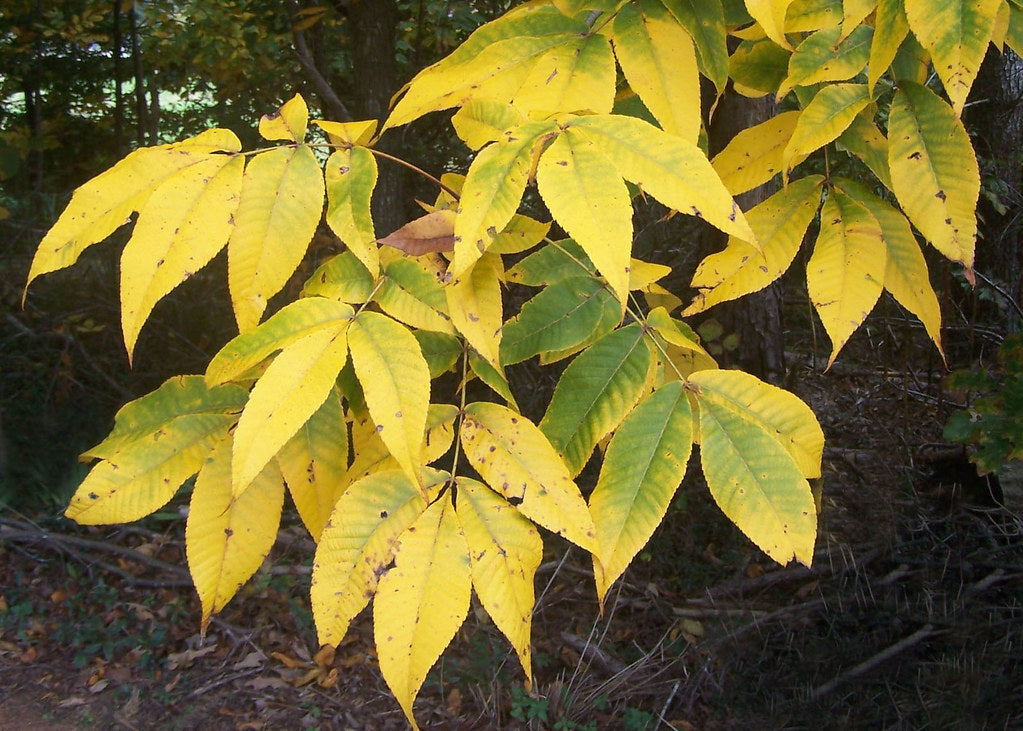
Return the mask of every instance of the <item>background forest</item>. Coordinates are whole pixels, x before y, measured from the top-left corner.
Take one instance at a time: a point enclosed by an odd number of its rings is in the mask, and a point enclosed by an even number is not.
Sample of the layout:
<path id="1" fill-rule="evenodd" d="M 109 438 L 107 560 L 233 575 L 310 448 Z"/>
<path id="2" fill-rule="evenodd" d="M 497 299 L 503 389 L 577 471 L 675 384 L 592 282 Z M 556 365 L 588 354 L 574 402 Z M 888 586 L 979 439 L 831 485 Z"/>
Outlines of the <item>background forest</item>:
<path id="1" fill-rule="evenodd" d="M 1021 158 L 1023 151 L 1023 62 L 1011 51 L 990 48 L 961 115 L 981 165 L 976 285 L 957 266 L 929 251 L 926 257 L 942 310 L 944 363 L 921 324 L 887 295 L 830 369 L 828 344 L 797 265 L 769 290 L 710 309 L 690 322 L 717 360 L 787 387 L 812 406 L 827 436 L 817 553 L 812 567 L 777 568 L 715 510 L 698 475 L 687 477 L 653 540 L 612 592 L 602 619 L 586 576 L 592 569 L 587 556 L 558 541 L 548 546 L 537 576 L 533 692 L 523 691 L 510 650 L 480 610 L 474 615 L 425 683 L 416 712 L 423 726 L 570 728 L 726 728 L 895 725 L 965 727 L 979 719 L 997 728 L 1021 719 L 1019 599 L 1023 575 L 1023 488 L 1013 469 L 1023 438 L 1023 276 Z M 59 516 L 88 470 L 77 456 L 106 437 L 117 409 L 179 373 L 198 373 L 236 333 L 223 254 L 157 305 L 129 363 L 121 338 L 116 257 L 129 232 L 85 253 L 77 266 L 36 282 L 23 308 L 20 300 L 33 253 L 77 187 L 137 148 L 172 142 L 217 125 L 238 133 L 246 150 L 257 144 L 256 121 L 299 92 L 315 118 L 343 121 L 386 118 L 395 91 L 516 2 L 230 0 L 222 3 L 9 0 L 0 11 L 0 296 L 0 724 L 29 712 L 51 727 L 91 725 L 398 728 L 404 723 L 373 663 L 369 623 L 356 625 L 337 652 L 318 652 L 308 601 L 310 540 L 295 517 L 283 526 L 271 559 L 199 643 L 199 607 L 185 569 L 180 502 L 132 526 L 83 529 Z M 635 213 L 635 257 L 672 263 L 671 290 L 683 292 L 702 258 L 725 243 L 718 231 L 650 202 Z M 431 114 L 386 133 L 376 147 L 435 175 L 467 167 L 472 153 L 450 131 L 447 114 Z M 382 165 L 372 210 L 381 237 L 421 214 L 415 200 L 433 201 L 437 188 L 405 167 Z M 759 101 L 728 92 L 710 116 L 713 88 L 704 88 L 706 141 L 712 154 L 765 116 Z M 526 363 L 508 377 L 529 395 L 522 412 L 542 410 L 558 379 Z M 271 311 L 298 294 L 303 281 L 341 245 L 323 230 Z M 818 10 L 843 3 L 807 0 L 799 5 Z M 544 203 L 526 196 L 525 206 L 540 216 Z"/>

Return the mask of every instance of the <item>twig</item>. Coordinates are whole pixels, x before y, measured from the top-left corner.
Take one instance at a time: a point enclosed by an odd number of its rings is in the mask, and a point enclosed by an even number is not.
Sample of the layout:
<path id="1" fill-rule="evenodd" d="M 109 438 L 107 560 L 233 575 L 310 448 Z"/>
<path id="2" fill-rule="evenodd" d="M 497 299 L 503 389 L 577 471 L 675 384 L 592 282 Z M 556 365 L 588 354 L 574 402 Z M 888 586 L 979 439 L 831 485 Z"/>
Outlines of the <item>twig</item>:
<path id="1" fill-rule="evenodd" d="M 832 692 L 843 684 L 865 673 L 909 648 L 938 633 L 932 624 L 928 624 L 920 629 L 852 668 L 829 682 L 817 687 L 810 695 L 810 700 L 818 700 Z"/>

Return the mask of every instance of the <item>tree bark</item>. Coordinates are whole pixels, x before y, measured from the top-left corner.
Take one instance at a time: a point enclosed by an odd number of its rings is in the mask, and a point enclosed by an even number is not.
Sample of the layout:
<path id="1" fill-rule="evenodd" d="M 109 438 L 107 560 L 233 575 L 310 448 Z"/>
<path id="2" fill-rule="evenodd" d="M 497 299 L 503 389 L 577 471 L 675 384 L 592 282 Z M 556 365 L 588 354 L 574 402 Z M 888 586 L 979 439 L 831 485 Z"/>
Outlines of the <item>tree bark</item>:
<path id="1" fill-rule="evenodd" d="M 735 333 L 740 343 L 735 351 L 722 355 L 722 365 L 739 367 L 748 372 L 773 383 L 780 383 L 785 376 L 784 353 L 784 339 L 781 289 L 777 282 L 764 289 L 731 302 L 722 303 L 713 308 L 711 313 L 722 325 L 726 333 Z M 756 100 L 744 97 L 728 88 L 718 104 L 708 131 L 709 144 L 711 157 L 719 151 L 740 131 L 767 120 L 776 113 L 776 106 L 769 95 Z M 775 187 L 769 183 L 737 197 L 737 201 L 744 212 L 765 200 L 774 192 Z M 708 227 L 704 250 L 708 253 L 724 248 L 728 238 L 726 234 Z"/>

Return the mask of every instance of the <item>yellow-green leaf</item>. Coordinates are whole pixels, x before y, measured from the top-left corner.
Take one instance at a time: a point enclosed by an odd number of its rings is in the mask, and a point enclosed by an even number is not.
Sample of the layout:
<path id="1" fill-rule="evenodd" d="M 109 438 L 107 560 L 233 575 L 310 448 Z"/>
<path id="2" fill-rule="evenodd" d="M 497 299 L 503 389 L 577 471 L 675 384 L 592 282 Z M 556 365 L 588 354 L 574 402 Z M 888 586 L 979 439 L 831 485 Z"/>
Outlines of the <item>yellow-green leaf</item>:
<path id="1" fill-rule="evenodd" d="M 335 328 L 355 315 L 351 306 L 320 297 L 308 297 L 288 304 L 256 328 L 231 339 L 214 357 L 206 370 L 206 383 L 211 387 L 233 380 L 246 377 L 250 371 L 276 352 L 316 331 Z"/>
<path id="2" fill-rule="evenodd" d="M 767 120 L 740 132 L 712 159 L 712 165 L 726 187 L 735 196 L 766 183 L 783 170 L 782 156 L 796 128 L 801 112 L 797 111 L 788 111 L 776 115 Z"/>
<path id="3" fill-rule="evenodd" d="M 787 11 L 785 21 L 785 28 L 788 33 L 801 33 L 840 26 L 843 18 L 843 0 L 793 0 Z"/>
<path id="4" fill-rule="evenodd" d="M 904 80 L 893 100 L 889 122 L 889 162 L 894 192 L 903 210 L 917 229 L 947 258 L 962 263 L 971 278 L 977 229 L 975 212 L 980 188 L 979 168 L 966 130 L 951 108 L 927 88 Z"/>
<path id="5" fill-rule="evenodd" d="M 676 378 L 683 378 L 697 370 L 719 367 L 715 361 L 700 344 L 699 338 L 685 323 L 670 317 L 666 309 L 659 305 L 651 310 L 647 318 L 647 324 L 664 342 L 659 344 L 665 348 L 665 352 L 672 364 L 674 373 L 668 372 Z"/>
<path id="6" fill-rule="evenodd" d="M 231 438 L 221 441 L 198 473 L 190 502 L 185 536 L 187 561 L 202 607 L 201 625 L 204 632 L 212 614 L 219 612 L 263 563 L 276 538 L 281 516 L 284 497 L 284 480 L 276 464 L 270 462 L 242 495 L 234 495 L 231 488 Z"/>
<path id="7" fill-rule="evenodd" d="M 276 112 L 262 116 L 258 127 L 260 135 L 266 140 L 287 140 L 293 142 L 302 142 L 305 136 L 308 122 L 308 106 L 301 95 L 296 94 L 293 98 L 281 106 Z"/>
<path id="8" fill-rule="evenodd" d="M 320 407 L 284 446 L 277 455 L 277 462 L 299 514 L 314 541 L 318 540 L 335 504 L 347 485 L 346 474 L 348 467 L 349 439 L 339 392 L 334 388 Z"/>
<path id="9" fill-rule="evenodd" d="M 693 374 L 689 381 L 697 387 L 701 463 L 712 496 L 727 517 L 772 559 L 784 565 L 793 558 L 807 566 L 811 564 L 816 534 L 816 514 L 814 500 L 807 480 L 789 449 L 778 437 L 772 424 L 750 414 L 748 404 L 759 403 L 769 414 L 774 402 L 787 411 L 795 397 L 739 371 L 705 370 Z"/>
<path id="10" fill-rule="evenodd" d="M 1015 51 L 1017 55 L 1023 55 L 1023 6 L 1009 2 L 1009 19 L 1005 42 L 1008 47 Z"/>
<path id="11" fill-rule="evenodd" d="M 943 356 L 940 334 L 941 322 L 940 307 L 935 293 L 930 283 L 926 261 L 906 218 L 901 212 L 878 198 L 863 185 L 839 177 L 836 182 L 840 189 L 851 198 L 870 210 L 879 223 L 887 252 L 887 264 L 884 277 L 884 286 L 901 305 L 919 318 L 929 336 Z"/>
<path id="12" fill-rule="evenodd" d="M 639 323 L 634 323 L 605 336 L 582 352 L 566 369 L 559 380 L 539 428 L 562 457 L 571 475 L 576 476 L 587 463 L 597 443 L 617 428 L 643 395 L 643 391 L 652 356 Z"/>
<path id="13" fill-rule="evenodd" d="M 878 0 L 875 14 L 874 31 L 868 64 L 868 86 L 872 94 L 877 81 L 891 65 L 895 58 L 899 48 L 909 31 L 903 0 Z"/>
<path id="14" fill-rule="evenodd" d="M 490 142 L 498 141 L 506 130 L 519 126 L 525 121 L 524 115 L 516 108 L 506 103 L 491 99 L 472 99 L 464 104 L 452 117 L 451 122 L 456 133 L 471 150 L 478 150 Z"/>
<path id="15" fill-rule="evenodd" d="M 869 58 L 873 29 L 868 26 L 860 26 L 847 37 L 840 41 L 841 29 L 837 28 L 820 30 L 812 34 L 799 44 L 789 60 L 788 75 L 778 90 L 778 99 L 783 98 L 794 86 L 807 86 L 824 81 L 840 81 L 852 78 L 862 71 Z"/>
<path id="16" fill-rule="evenodd" d="M 800 115 L 792 135 L 783 153 L 783 165 L 786 177 L 793 167 L 813 152 L 833 141 L 847 129 L 857 116 L 871 101 L 865 84 L 832 84 L 821 89 L 804 109 Z"/>
<path id="17" fill-rule="evenodd" d="M 623 177 L 670 208 L 701 218 L 724 232 L 749 241 L 753 241 L 753 235 L 743 215 L 702 151 L 695 145 L 662 131 L 642 120 L 618 115 L 580 117 L 567 124 L 573 132 L 578 131 L 587 137 L 612 163 Z"/>
<path id="18" fill-rule="evenodd" d="M 351 251 L 345 251 L 332 257 L 322 264 L 307 280 L 302 291 L 302 297 L 316 296 L 336 299 L 341 302 L 352 304 L 361 304 L 367 301 L 372 293 L 375 282 L 374 277 Z"/>
<path id="19" fill-rule="evenodd" d="M 619 175 L 609 172 L 609 161 L 593 142 L 569 130 L 558 137 L 543 154 L 537 168 L 536 178 L 539 192 L 554 218 L 584 250 L 607 281 L 620 302 L 625 303 L 628 293 L 628 276 L 632 239 L 632 206 L 627 187 Z"/>
<path id="20" fill-rule="evenodd" d="M 792 49 L 785 35 L 785 21 L 786 11 L 793 0 L 745 0 L 746 7 L 751 16 L 759 23 L 768 37 L 776 44 L 787 49 Z"/>
<path id="21" fill-rule="evenodd" d="M 302 146 L 297 148 L 283 147 L 259 154 L 249 161 L 244 174 L 240 202 L 234 216 L 234 227 L 228 245 L 230 290 L 236 318 L 241 333 L 258 325 L 269 298 L 280 290 L 300 263 L 321 216 L 324 192 L 323 174 L 311 148 Z"/>
<path id="22" fill-rule="evenodd" d="M 284 348 L 256 383 L 236 428 L 233 455 L 233 487 L 235 495 L 240 495 L 265 466 L 323 404 L 347 359 L 349 320 L 341 320 L 312 332 Z"/>
<path id="23" fill-rule="evenodd" d="M 128 221 L 131 214 L 142 209 L 154 191 L 169 178 L 194 165 L 206 163 L 217 153 L 240 151 L 242 145 L 233 132 L 221 129 L 211 129 L 195 137 L 177 143 L 140 149 L 131 153 L 113 167 L 76 189 L 69 204 L 41 242 L 34 257 L 26 283 L 26 289 L 36 277 L 72 265 L 86 248 L 103 240 Z"/>
<path id="24" fill-rule="evenodd" d="M 534 606 L 534 575 L 542 559 L 543 547 L 541 537 L 531 522 L 505 500 L 480 482 L 459 476 L 456 480 L 457 490 L 456 511 L 468 546 L 472 583 L 480 602 L 498 628 L 509 640 L 516 652 L 526 676 L 527 686 L 531 683 L 531 619 Z"/>
<path id="25" fill-rule="evenodd" d="M 597 483 L 589 502 L 597 532 L 599 551 L 594 564 L 598 598 L 602 605 L 609 587 L 625 570 L 659 525 L 686 470 L 693 438 L 693 418 L 688 397 L 679 381 L 664 385 L 642 401 L 623 422 L 610 441 Z"/>
<path id="26" fill-rule="evenodd" d="M 237 420 L 237 413 L 245 402 L 245 389 L 232 385 L 207 390 L 200 376 L 182 376 L 170 379 L 155 392 L 126 405 L 118 413 L 113 431 L 109 437 L 83 456 L 103 458 L 91 470 L 76 491 L 65 513 L 67 517 L 81 524 L 104 524 L 135 521 L 160 508 L 170 500 L 184 481 L 198 471 L 211 450 Z"/>
<path id="27" fill-rule="evenodd" d="M 887 254 L 880 225 L 870 210 L 839 191 L 833 189 L 821 209 L 821 227 L 812 256 L 807 264 L 807 289 L 816 310 L 832 342 L 832 352 L 827 367 L 833 363 L 839 351 L 867 317 L 881 294 L 887 263 Z"/>
<path id="28" fill-rule="evenodd" d="M 501 259 L 498 255 L 489 252 L 483 255 L 467 276 L 445 287 L 448 311 L 452 323 L 457 330 L 480 355 L 496 367 L 500 368 L 500 332 L 503 321 L 501 278 L 503 267 Z"/>
<path id="29" fill-rule="evenodd" d="M 553 122 L 530 123 L 508 131 L 501 140 L 483 149 L 472 162 L 463 185 L 455 225 L 455 253 L 450 269 L 451 277 L 456 280 L 469 270 L 494 241 L 516 212 L 528 181 L 532 149 L 539 138 L 555 129 Z"/>
<path id="30" fill-rule="evenodd" d="M 837 140 L 838 144 L 862 161 L 885 187 L 891 190 L 892 184 L 888 156 L 888 140 L 872 121 L 873 114 L 868 114 L 869 109 L 856 117 L 845 132 Z"/>
<path id="31" fill-rule="evenodd" d="M 335 151 L 327 160 L 324 172 L 327 199 L 326 222 L 331 229 L 374 277 L 377 273 L 379 264 L 377 242 L 370 207 L 371 198 L 377 179 L 377 166 L 375 158 L 369 150 L 361 147 L 352 147 Z"/>
<path id="32" fill-rule="evenodd" d="M 723 7 L 718 3 L 706 3 L 699 0 L 663 0 L 663 4 L 686 29 L 694 42 L 703 74 L 713 83 L 719 95 L 724 92 L 728 76 L 728 54 L 726 42 L 726 27 Z"/>
<path id="33" fill-rule="evenodd" d="M 943 84 L 957 116 L 961 115 L 968 94 L 975 80 L 991 39 L 1000 0 L 943 0 L 939 2 L 924 0 L 905 0 L 905 11 L 911 29 L 932 58 L 935 71 Z"/>
<path id="34" fill-rule="evenodd" d="M 351 484 L 337 502 L 321 535 L 314 559 L 310 599 L 320 644 L 338 645 L 344 637 L 351 621 L 366 606 L 376 590 L 378 580 L 391 562 L 398 538 L 426 509 L 426 502 L 413 482 L 401 471 L 396 469 L 374 473 Z"/>
<path id="35" fill-rule="evenodd" d="M 729 72 L 735 91 L 746 96 L 756 98 L 778 90 L 787 75 L 791 53 L 785 49 L 768 40 L 759 41 L 743 41 L 729 58 Z"/>
<path id="36" fill-rule="evenodd" d="M 542 432 L 525 417 L 498 404 L 479 402 L 466 407 L 460 435 L 466 458 L 487 484 L 511 502 L 523 515 L 590 552 L 596 551 L 595 531 L 587 506 L 563 462 Z"/>
<path id="37" fill-rule="evenodd" d="M 399 537 L 394 556 L 394 566 L 385 572 L 380 580 L 373 606 L 374 636 L 381 673 L 413 726 L 417 729 L 412 709 L 414 701 L 428 673 L 466 618 L 470 604 L 471 582 L 468 548 L 451 500 L 445 496 L 435 502 Z"/>
<path id="38" fill-rule="evenodd" d="M 854 30 L 874 11 L 878 4 L 878 0 L 844 0 L 843 5 L 844 14 L 842 24 L 842 29 L 840 40 L 844 40 Z"/>
<path id="39" fill-rule="evenodd" d="M 665 131 L 695 143 L 698 138 L 701 124 L 699 78 L 695 47 L 689 34 L 657 0 L 641 0 L 640 5 L 630 4 L 624 5 L 615 17 L 612 36 L 615 52 L 630 87 L 637 93 Z"/>
<path id="40" fill-rule="evenodd" d="M 690 285 L 699 290 L 693 302 L 684 312 L 686 316 L 701 312 L 718 303 L 735 299 L 766 287 L 788 269 L 820 204 L 822 177 L 814 175 L 799 179 L 747 212 L 747 218 L 762 248 L 758 251 L 746 242 L 730 237 L 725 250 L 707 256 L 699 265 Z"/>
<path id="41" fill-rule="evenodd" d="M 379 287 L 373 298 L 385 313 L 414 328 L 453 334 L 454 329 L 446 312 L 446 295 L 437 278 L 420 267 L 415 260 L 403 257 L 388 262 L 384 268 Z"/>
<path id="42" fill-rule="evenodd" d="M 349 329 L 348 340 L 355 372 L 365 394 L 366 402 L 378 433 L 390 452 L 413 481 L 421 484 L 421 452 L 430 397 L 430 381 L 429 368 L 420 350 L 418 342 L 409 330 L 389 317 L 365 309 L 357 315 Z"/>
<path id="43" fill-rule="evenodd" d="M 208 263 L 225 245 L 232 230 L 234 213 L 239 201 L 244 163 L 241 157 L 214 155 L 173 175 L 160 185 L 142 208 L 136 227 L 121 256 L 121 299 L 123 335 L 130 361 L 140 329 L 157 302 L 165 295 Z"/>

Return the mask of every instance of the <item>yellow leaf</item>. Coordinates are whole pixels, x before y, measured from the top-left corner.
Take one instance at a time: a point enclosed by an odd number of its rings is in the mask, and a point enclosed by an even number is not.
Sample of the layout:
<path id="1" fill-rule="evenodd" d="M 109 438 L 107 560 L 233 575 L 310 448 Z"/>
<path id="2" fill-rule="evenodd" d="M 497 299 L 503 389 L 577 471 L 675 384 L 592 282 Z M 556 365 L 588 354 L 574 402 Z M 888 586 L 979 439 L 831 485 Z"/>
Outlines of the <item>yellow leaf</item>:
<path id="1" fill-rule="evenodd" d="M 620 302 L 626 303 L 629 289 L 629 268 L 632 239 L 632 205 L 626 185 L 616 173 L 608 174 L 608 160 L 591 141 L 569 130 L 562 134 L 553 142 L 540 159 L 536 174 L 538 189 L 554 218 L 584 250 L 607 281 Z"/>
<path id="2" fill-rule="evenodd" d="M 488 485 L 502 495 L 526 517 L 591 552 L 596 550 L 595 531 L 588 509 L 567 468 L 542 432 L 529 419 L 495 403 L 478 402 L 466 407 L 460 437 L 467 459 Z"/>
<path id="3" fill-rule="evenodd" d="M 899 48 L 909 32 L 909 26 L 903 0 L 879 0 L 875 14 L 874 35 L 872 40 L 868 65 L 868 87 L 872 95 L 877 80 L 888 70 L 895 58 Z"/>
<path id="4" fill-rule="evenodd" d="M 920 319 L 926 331 L 944 358 L 940 337 L 941 323 L 940 307 L 935 293 L 930 283 L 926 261 L 906 218 L 901 212 L 878 198 L 863 185 L 839 177 L 836 181 L 839 188 L 851 198 L 867 208 L 878 220 L 887 252 L 887 264 L 884 277 L 884 286 L 901 305 Z"/>
<path id="5" fill-rule="evenodd" d="M 574 132 L 581 132 L 606 157 L 622 176 L 665 205 L 683 213 L 699 217 L 728 234 L 754 243 L 753 235 L 741 211 L 699 147 L 677 137 L 670 135 L 639 119 L 617 115 L 579 117 L 564 125 Z"/>
<path id="6" fill-rule="evenodd" d="M 319 120 L 312 120 L 315 124 L 326 132 L 332 144 L 339 145 L 344 147 L 365 146 L 370 142 L 378 125 L 377 120 L 371 120 L 351 122 L 342 122 Z"/>
<path id="7" fill-rule="evenodd" d="M 664 385 L 646 398 L 633 410 L 614 434 L 607 449 L 598 480 L 589 502 L 597 532 L 599 550 L 594 563 L 598 598 L 602 606 L 608 589 L 624 572 L 635 556 L 647 543 L 666 513 L 672 498 L 685 473 L 692 445 L 693 419 L 688 397 L 678 381 Z"/>
<path id="8" fill-rule="evenodd" d="M 945 0 L 938 3 L 926 0 L 905 0 L 905 10 L 909 24 L 919 41 L 932 57 L 934 69 L 942 82 L 958 118 L 961 113 L 988 47 L 1001 0 Z"/>
<path id="9" fill-rule="evenodd" d="M 728 75 L 727 30 L 722 6 L 717 3 L 704 3 L 699 0 L 663 0 L 664 5 L 687 31 L 694 42 L 699 58 L 701 72 L 715 85 L 718 95 L 724 93 Z"/>
<path id="10" fill-rule="evenodd" d="M 287 140 L 293 142 L 302 142 L 305 136 L 308 122 L 308 107 L 301 95 L 296 94 L 293 98 L 281 106 L 276 112 L 262 116 L 258 127 L 260 135 L 266 140 Z"/>
<path id="11" fill-rule="evenodd" d="M 975 212 L 980 188 L 979 168 L 966 130 L 951 108 L 927 88 L 908 81 L 902 81 L 893 101 L 889 122 L 889 162 L 894 192 L 903 210 L 917 229 L 945 256 L 964 265 L 968 278 L 972 278 L 972 272 L 977 225 Z"/>
<path id="12" fill-rule="evenodd" d="M 610 42 L 602 33 L 582 33 L 548 50 L 538 59 L 511 98 L 512 105 L 524 115 L 537 117 L 560 113 L 586 111 L 599 114 L 610 113 L 614 103 L 616 70 Z"/>
<path id="13" fill-rule="evenodd" d="M 793 558 L 807 566 L 811 564 L 816 534 L 816 510 L 809 484 L 785 441 L 779 438 L 773 419 L 762 416 L 774 414 L 775 404 L 786 414 L 803 412 L 797 424 L 817 424 L 812 414 L 796 397 L 740 371 L 722 370 L 704 370 L 693 374 L 689 381 L 697 387 L 701 463 L 713 498 L 728 518 L 771 558 L 784 566 Z M 760 407 L 751 415 L 750 405 Z"/>
<path id="14" fill-rule="evenodd" d="M 121 301 L 123 334 L 130 362 L 139 332 L 157 302 L 165 295 L 208 263 L 225 245 L 232 230 L 234 213 L 239 201 L 244 163 L 243 158 L 224 155 L 217 155 L 180 171 L 160 185 L 142 208 L 136 227 L 121 256 Z"/>
<path id="15" fill-rule="evenodd" d="M 531 522 L 501 497 L 481 483 L 465 477 L 457 477 L 456 512 L 468 546 L 472 584 L 481 603 L 498 628 L 509 640 L 516 652 L 526 676 L 527 688 L 531 683 L 531 619 L 534 606 L 534 575 L 542 559 L 543 547 L 541 537 Z"/>
<path id="16" fill-rule="evenodd" d="M 278 453 L 277 462 L 302 521 L 313 538 L 317 542 L 336 502 L 346 487 L 349 449 L 347 427 L 339 394 L 334 388 L 320 407 Z"/>
<path id="17" fill-rule="evenodd" d="M 612 37 L 616 55 L 630 87 L 637 93 L 665 131 L 696 143 L 701 128 L 699 77 L 695 47 L 689 34 L 659 2 L 646 0 L 639 6 L 631 4 L 623 6 L 615 17 Z"/>
<path id="18" fill-rule="evenodd" d="M 871 101 L 865 84 L 832 84 L 821 89 L 804 109 L 797 122 L 796 126 L 783 154 L 783 166 L 786 179 L 791 169 L 813 152 L 833 141 L 849 127 L 857 116 Z"/>
<path id="19" fill-rule="evenodd" d="M 321 535 L 314 559 L 310 598 L 320 644 L 336 645 L 344 638 L 351 620 L 368 604 L 376 589 L 379 578 L 391 563 L 398 538 L 425 510 L 426 503 L 415 484 L 401 471 L 396 469 L 374 473 L 351 484 L 337 502 Z"/>
<path id="20" fill-rule="evenodd" d="M 234 217 L 234 228 L 228 244 L 230 292 L 239 330 L 245 332 L 258 324 L 269 298 L 280 290 L 300 263 L 321 217 L 324 192 L 323 174 L 311 149 L 303 146 L 295 148 L 284 147 L 261 153 L 250 160 L 245 170 L 240 202 Z"/>
<path id="21" fill-rule="evenodd" d="M 323 404 L 347 358 L 347 341 L 348 321 L 340 321 L 312 332 L 284 348 L 256 383 L 236 428 L 233 455 L 233 489 L 236 496 L 241 494 L 269 462 Z"/>
<path id="22" fill-rule="evenodd" d="M 659 337 L 663 339 L 667 355 L 673 366 L 674 373 L 668 371 L 673 376 L 683 378 L 697 370 L 718 368 L 717 364 L 701 345 L 697 336 L 683 323 L 670 317 L 664 307 L 656 307 L 648 314 L 647 323 Z"/>
<path id="23" fill-rule="evenodd" d="M 374 277 L 380 266 L 370 204 L 378 173 L 375 157 L 365 148 L 353 147 L 336 151 L 328 158 L 324 170 L 324 175 L 328 202 L 325 220 L 331 229 Z"/>
<path id="24" fill-rule="evenodd" d="M 487 252 L 467 275 L 445 288 L 448 310 L 453 325 L 476 351 L 494 367 L 500 369 L 500 332 L 503 322 L 502 298 L 500 285 L 503 268 L 500 256 Z"/>
<path id="25" fill-rule="evenodd" d="M 792 4 L 792 0 L 746 0 L 746 6 L 749 13 L 761 26 L 768 37 L 778 45 L 788 49 L 792 48 L 785 36 L 785 18 L 788 7 Z"/>
<path id="26" fill-rule="evenodd" d="M 239 151 L 242 145 L 233 132 L 221 129 L 211 129 L 195 137 L 173 144 L 140 149 L 131 153 L 113 167 L 76 189 L 67 207 L 43 239 L 34 257 L 26 283 L 26 289 L 36 277 L 72 265 L 86 248 L 104 239 L 129 220 L 131 213 L 141 210 L 152 194 L 164 181 L 190 166 L 207 162 L 217 153 Z"/>
<path id="27" fill-rule="evenodd" d="M 782 155 L 792 136 L 801 113 L 797 110 L 780 113 L 765 121 L 738 133 L 711 162 L 727 189 L 735 196 L 766 183 L 783 169 Z"/>
<path id="28" fill-rule="evenodd" d="M 392 455 L 411 479 L 421 485 L 421 453 L 430 396 L 430 378 L 429 369 L 416 339 L 407 328 L 387 316 L 366 309 L 357 314 L 349 330 L 348 339 L 354 368 L 365 395 L 366 403 L 379 435 Z"/>
<path id="29" fill-rule="evenodd" d="M 451 122 L 456 134 L 473 150 L 478 150 L 490 142 L 498 141 L 505 131 L 523 124 L 525 117 L 519 110 L 508 104 L 491 99 L 472 99 L 467 102 L 453 115 Z"/>
<path id="30" fill-rule="evenodd" d="M 843 0 L 794 0 L 788 9 L 786 15 L 785 28 L 788 33 L 801 33 L 840 26 L 843 19 Z"/>
<path id="31" fill-rule="evenodd" d="M 878 4 L 878 0 L 844 0 L 843 5 L 844 14 L 840 39 L 843 40 L 847 37 L 874 11 Z"/>
<path id="32" fill-rule="evenodd" d="M 810 297 L 832 342 L 832 352 L 827 367 L 833 363 L 839 351 L 865 319 L 880 296 L 887 266 L 887 253 L 878 221 L 870 211 L 840 191 L 832 190 L 821 210 L 821 229 L 812 255 L 807 264 L 807 286 Z"/>
<path id="33" fill-rule="evenodd" d="M 201 376 L 180 376 L 168 380 L 157 390 L 124 406 L 117 414 L 114 429 L 104 441 L 84 454 L 83 458 L 99 457 L 102 461 L 95 465 L 75 492 L 65 513 L 66 517 L 82 524 L 104 524 L 135 521 L 160 508 L 170 500 L 184 481 L 196 473 L 211 450 L 237 420 L 237 413 L 245 403 L 245 389 L 235 386 L 226 386 L 207 389 Z"/>
<path id="34" fill-rule="evenodd" d="M 226 438 L 219 443 L 199 472 L 191 498 L 186 529 L 186 553 L 190 572 L 202 605 L 202 630 L 206 629 L 212 614 L 219 612 L 261 565 L 276 539 L 284 498 L 284 481 L 275 463 L 268 464 L 245 492 L 237 497 L 231 490 L 231 438 Z"/>
<path id="35" fill-rule="evenodd" d="M 374 634 L 381 673 L 414 728 L 413 703 L 428 673 L 466 618 L 470 604 L 471 584 L 468 547 L 450 499 L 445 495 L 432 504 L 399 538 L 394 555 L 394 566 L 381 576 L 373 606 Z"/>
<path id="36" fill-rule="evenodd" d="M 745 242 L 730 237 L 725 250 L 707 256 L 699 265 L 690 285 L 700 291 L 683 314 L 688 316 L 705 310 L 720 302 L 729 301 L 764 288 L 784 273 L 789 267 L 799 249 L 808 226 L 813 219 L 820 203 L 822 176 L 807 176 L 796 181 L 747 212 L 747 218 L 762 248 L 760 252 Z"/>
<path id="37" fill-rule="evenodd" d="M 853 78 L 862 71 L 868 60 L 873 32 L 872 27 L 860 25 L 844 40 L 839 40 L 841 28 L 818 30 L 801 42 L 789 60 L 787 77 L 779 87 L 777 94 L 779 101 L 795 86 L 806 86 L 827 81 L 840 81 Z"/>

